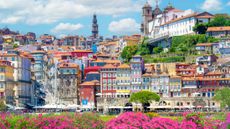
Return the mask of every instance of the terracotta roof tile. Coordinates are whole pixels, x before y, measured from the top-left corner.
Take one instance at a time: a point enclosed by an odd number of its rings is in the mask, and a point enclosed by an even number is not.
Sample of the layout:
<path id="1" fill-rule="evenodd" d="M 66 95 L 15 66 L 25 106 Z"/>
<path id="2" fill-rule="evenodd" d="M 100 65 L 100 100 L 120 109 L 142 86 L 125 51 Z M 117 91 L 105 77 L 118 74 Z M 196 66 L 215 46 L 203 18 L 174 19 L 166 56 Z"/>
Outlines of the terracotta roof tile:
<path id="1" fill-rule="evenodd" d="M 101 69 L 113 68 L 117 68 L 113 65 L 111 64 L 106 64 L 105 66 L 101 67 Z"/>
<path id="2" fill-rule="evenodd" d="M 216 31 L 230 31 L 230 26 L 224 26 L 222 27 L 208 27 L 208 28 L 207 32 Z"/>
<path id="3" fill-rule="evenodd" d="M 213 45 L 217 44 L 219 43 L 200 43 L 195 46 L 209 46 L 209 47 Z"/>
<path id="4" fill-rule="evenodd" d="M 123 69 L 127 69 L 131 67 L 127 64 L 123 64 L 118 67 L 118 68 Z"/>
<path id="5" fill-rule="evenodd" d="M 78 49 L 78 50 L 73 51 L 76 52 L 85 52 L 94 53 L 90 50 L 82 50 Z"/>
<path id="6" fill-rule="evenodd" d="M 80 67 L 76 64 L 72 63 L 61 63 L 61 65 L 60 63 L 58 67 L 61 68 L 76 68 Z"/>
<path id="7" fill-rule="evenodd" d="M 93 81 L 88 81 L 84 82 L 81 84 L 79 85 L 82 86 L 99 86 L 100 85 L 98 80 L 91 80 Z"/>

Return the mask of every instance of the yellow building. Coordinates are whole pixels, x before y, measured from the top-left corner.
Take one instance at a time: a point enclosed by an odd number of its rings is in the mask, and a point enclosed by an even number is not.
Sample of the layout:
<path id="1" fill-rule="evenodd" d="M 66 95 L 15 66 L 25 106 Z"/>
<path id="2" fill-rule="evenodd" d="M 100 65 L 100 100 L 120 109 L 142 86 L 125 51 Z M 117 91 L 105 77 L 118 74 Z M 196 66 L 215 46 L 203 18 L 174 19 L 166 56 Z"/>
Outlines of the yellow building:
<path id="1" fill-rule="evenodd" d="M 4 61 L 0 60 L 0 99 L 4 99 L 4 100 L 6 104 L 14 105 L 14 79 L 13 75 L 14 69 L 11 64 L 12 63 L 8 61 Z"/>
<path id="2" fill-rule="evenodd" d="M 137 45 L 140 41 L 141 37 L 137 36 L 126 36 L 125 38 L 124 36 L 124 41 L 125 41 L 128 43 L 125 45 L 130 46 Z"/>
<path id="3" fill-rule="evenodd" d="M 166 73 L 170 75 L 171 76 L 175 76 L 176 74 L 176 63 L 153 63 L 155 72 L 158 73 Z"/>
<path id="4" fill-rule="evenodd" d="M 126 64 L 124 64 L 120 65 L 117 69 L 117 73 L 116 78 L 117 85 L 115 86 L 116 92 L 116 96 L 119 97 L 128 97 L 130 96 L 131 84 L 130 79 L 131 81 L 130 75 L 131 77 L 131 71 L 130 66 Z"/>

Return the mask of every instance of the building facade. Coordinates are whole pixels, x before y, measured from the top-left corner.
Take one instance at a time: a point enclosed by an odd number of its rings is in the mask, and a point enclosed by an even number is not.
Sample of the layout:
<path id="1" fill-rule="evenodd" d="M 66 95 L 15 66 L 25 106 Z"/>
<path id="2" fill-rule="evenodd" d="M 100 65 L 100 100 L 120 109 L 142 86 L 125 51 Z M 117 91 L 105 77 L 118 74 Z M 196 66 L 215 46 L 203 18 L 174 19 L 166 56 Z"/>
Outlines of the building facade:
<path id="1" fill-rule="evenodd" d="M 3 99 L 5 103 L 6 104 L 11 105 L 15 105 L 14 92 L 15 94 L 14 87 L 14 79 L 13 75 L 14 69 L 12 65 L 11 66 L 11 62 L 7 61 L 0 60 L 0 99 Z"/>
<path id="2" fill-rule="evenodd" d="M 58 76 L 57 83 L 57 94 L 56 94 L 58 99 L 57 102 L 59 104 L 63 104 L 67 105 L 78 104 L 79 106 L 79 85 L 81 82 L 81 72 L 78 65 L 73 63 L 60 63 L 58 67 L 58 73 L 57 78 Z"/>

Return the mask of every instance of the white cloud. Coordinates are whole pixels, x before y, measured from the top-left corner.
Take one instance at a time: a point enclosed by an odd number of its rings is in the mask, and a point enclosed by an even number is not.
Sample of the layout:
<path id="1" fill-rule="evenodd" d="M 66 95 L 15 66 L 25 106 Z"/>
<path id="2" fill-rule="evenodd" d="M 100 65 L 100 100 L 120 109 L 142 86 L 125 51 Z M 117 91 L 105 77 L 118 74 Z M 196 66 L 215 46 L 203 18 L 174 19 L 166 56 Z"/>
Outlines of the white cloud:
<path id="1" fill-rule="evenodd" d="M 11 16 L 9 17 L 8 17 L 4 19 L 1 20 L 1 23 L 12 24 L 14 24 L 20 22 L 22 19 L 22 17 L 16 16 Z"/>
<path id="2" fill-rule="evenodd" d="M 229 6 L 230 6 L 230 1 L 226 4 Z"/>
<path id="3" fill-rule="evenodd" d="M 130 33 L 128 34 L 138 33 L 140 28 L 140 24 L 137 23 L 134 19 L 130 18 L 125 18 L 127 19 L 122 19 L 118 21 L 112 21 L 109 25 L 109 31 L 112 32 L 116 33 L 117 34 L 125 34 Z"/>
<path id="4" fill-rule="evenodd" d="M 120 15 L 125 13 L 134 12 L 140 11 L 143 4 L 143 0 L 135 0 L 137 1 L 131 0 L 87 0 L 0 0 L 0 16 L 3 15 L 0 19 L 4 19 L 8 16 L 11 15 L 15 16 L 20 17 L 22 21 L 28 24 L 44 24 L 57 22 L 66 18 L 71 19 L 92 15 L 93 13 L 97 13 L 99 15 L 110 15 L 115 16 Z"/>
<path id="5" fill-rule="evenodd" d="M 67 36 L 66 34 L 62 34 L 58 35 L 58 38 L 63 38 Z"/>
<path id="6" fill-rule="evenodd" d="M 221 10 L 222 9 L 221 5 L 222 7 L 222 4 L 220 0 L 205 0 L 201 8 L 202 9 L 206 11 L 214 11 Z"/>
<path id="7" fill-rule="evenodd" d="M 55 33 L 66 32 L 74 32 L 82 28 L 84 26 L 82 24 L 78 24 L 64 23 L 59 23 L 56 27 L 51 30 L 51 32 Z"/>

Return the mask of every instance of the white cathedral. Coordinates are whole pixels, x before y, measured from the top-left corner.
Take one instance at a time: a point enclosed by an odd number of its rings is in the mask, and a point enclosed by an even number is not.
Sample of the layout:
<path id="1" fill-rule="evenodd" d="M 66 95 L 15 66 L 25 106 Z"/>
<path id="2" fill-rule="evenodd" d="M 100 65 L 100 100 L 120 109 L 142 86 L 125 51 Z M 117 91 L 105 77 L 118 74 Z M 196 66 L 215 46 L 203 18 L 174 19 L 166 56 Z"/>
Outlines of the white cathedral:
<path id="1" fill-rule="evenodd" d="M 191 9 L 183 11 L 175 8 L 169 3 L 167 7 L 162 10 L 159 8 L 157 0 L 156 1 L 156 6 L 154 10 L 153 11 L 151 6 L 147 1 L 146 3 L 142 9 L 143 11 L 142 13 L 143 21 L 141 25 L 141 30 L 144 35 L 149 37 L 153 39 L 156 39 L 161 38 L 166 36 L 168 37 L 184 35 L 189 34 L 195 34 L 194 30 L 193 32 L 193 27 L 198 23 L 205 23 L 210 21 L 214 16 L 211 14 L 207 12 L 203 12 L 201 13 L 195 12 Z"/>

